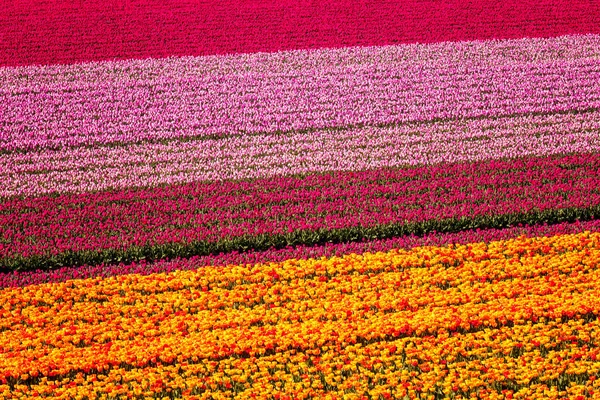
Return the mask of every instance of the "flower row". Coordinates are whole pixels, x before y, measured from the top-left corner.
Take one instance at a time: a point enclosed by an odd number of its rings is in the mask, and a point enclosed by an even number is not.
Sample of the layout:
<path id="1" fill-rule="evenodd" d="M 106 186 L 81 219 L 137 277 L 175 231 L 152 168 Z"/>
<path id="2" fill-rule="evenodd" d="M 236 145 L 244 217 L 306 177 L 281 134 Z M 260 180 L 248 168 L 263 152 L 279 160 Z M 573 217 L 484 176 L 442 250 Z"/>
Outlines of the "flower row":
<path id="1" fill-rule="evenodd" d="M 499 228 L 519 224 L 555 223 L 596 218 L 600 204 L 597 173 L 600 162 L 599 153 L 569 156 L 437 165 L 405 169 L 389 169 L 296 177 L 276 177 L 245 182 L 198 183 L 138 190 L 8 200 L 0 204 L 0 261 L 5 268 L 25 269 L 192 256 L 252 249 L 263 250 L 272 247 L 380 239 L 411 234 L 425 234 L 432 231 L 454 232 L 474 228 Z"/>
<path id="2" fill-rule="evenodd" d="M 4 109 L 0 117 L 3 134 L 0 143 L 2 152 L 23 151 L 38 148 L 58 148 L 87 145 L 135 143 L 147 140 L 158 141 L 177 138 L 209 138 L 270 132 L 284 132 L 355 126 L 373 126 L 419 121 L 490 117 L 527 113 L 549 113 L 600 108 L 600 63 L 598 59 L 600 35 L 588 35 L 541 39 L 453 43 L 300 51 L 283 53 L 201 58 L 170 58 L 158 60 L 129 61 L 59 67 L 0 69 L 0 101 Z"/>
<path id="3" fill-rule="evenodd" d="M 300 259 L 339 256 L 352 253 L 358 253 L 388 251 L 392 249 L 407 249 L 419 246 L 441 246 L 460 243 L 485 242 L 504 240 L 524 235 L 528 237 L 539 236 L 552 236 L 587 231 L 600 232 L 600 219 L 581 222 L 512 227 L 501 229 L 484 229 L 470 230 L 453 233 L 432 233 L 422 236 L 405 236 L 382 240 L 333 244 L 329 243 L 318 246 L 299 246 L 261 251 L 232 252 L 205 256 L 194 256 L 184 259 L 166 260 L 149 263 L 145 260 L 130 263 L 89 265 L 77 267 L 65 267 L 53 270 L 21 271 L 0 274 L 0 288 L 25 286 L 44 283 L 61 282 L 73 279 L 81 279 L 132 274 L 146 275 L 160 273 L 169 273 L 179 270 L 195 270 L 201 267 L 238 264 L 250 266 L 258 263 L 281 262 L 290 259 Z"/>
<path id="4" fill-rule="evenodd" d="M 173 398 L 275 398 L 302 399 L 319 397 L 332 399 L 397 398 L 428 398 L 432 396 L 456 398 L 467 398 L 474 395 L 478 398 L 499 399 L 524 398 L 597 398 L 600 385 L 597 380 L 600 370 L 597 347 L 591 347 L 589 338 L 600 330 L 596 321 L 590 323 L 580 320 L 572 320 L 567 329 L 551 323 L 547 326 L 540 324 L 503 328 L 493 333 L 476 332 L 449 336 L 405 338 L 392 341 L 350 345 L 344 348 L 324 347 L 303 352 L 291 350 L 280 354 L 212 361 L 205 360 L 168 364 L 157 361 L 156 366 L 138 368 L 131 366 L 115 366 L 94 374 L 75 373 L 70 376 L 32 379 L 26 374 L 21 384 L 0 384 L 0 395 L 4 389 L 5 398 L 30 398 L 34 396 L 66 396 L 71 398 L 100 395 L 119 396 L 130 398 L 160 398 L 166 396 Z M 510 338 L 515 330 L 519 338 Z"/>
<path id="5" fill-rule="evenodd" d="M 262 398 L 278 393 L 299 397 L 348 394 L 354 396 L 454 395 L 487 397 L 517 395 L 561 397 L 596 393 L 595 378 L 600 370 L 598 283 L 600 279 L 600 233 L 584 233 L 440 247 L 428 247 L 320 259 L 294 260 L 248 266 L 234 265 L 146 276 L 136 275 L 80 280 L 0 290 L 0 348 L 4 356 L 0 361 L 0 391 L 16 396 L 50 393 L 123 395 L 138 398 L 150 392 L 178 397 L 190 395 L 248 398 L 252 393 Z"/>
<path id="6" fill-rule="evenodd" d="M 36 196 L 50 193 L 81 192 L 232 179 L 241 179 L 347 170 L 362 170 L 404 166 L 518 157 L 533 155 L 537 156 L 600 151 L 600 139 L 596 133 L 600 128 L 600 113 L 594 110 L 590 112 L 542 115 L 519 115 L 489 119 L 456 120 L 383 127 L 371 127 L 342 130 L 320 130 L 309 133 L 294 132 L 285 135 L 273 134 L 229 137 L 214 140 L 172 141 L 165 143 L 142 143 L 111 147 L 83 147 L 58 150 L 44 149 L 22 153 L 0 154 L 0 178 L 3 182 L 0 192 L 0 197 L 21 196 Z"/>
<path id="7" fill-rule="evenodd" d="M 59 63 L 63 64 L 100 60 L 215 54 L 271 52 L 289 49 L 384 45 L 401 43 L 451 41 L 535 36 L 546 37 L 576 33 L 600 32 L 597 9 L 590 1 L 576 0 L 565 2 L 525 0 L 509 1 L 479 0 L 475 1 L 451 0 L 443 4 L 427 4 L 414 0 L 399 2 L 386 0 L 373 4 L 342 0 L 321 1 L 317 4 L 296 2 L 288 0 L 275 2 L 262 0 L 249 2 L 243 0 L 159 3 L 147 0 L 130 0 L 113 7 L 99 0 L 89 1 L 81 5 L 58 2 L 47 3 L 30 0 L 20 0 L 11 3 L 4 14 L 0 26 L 0 65 L 17 65 Z"/>

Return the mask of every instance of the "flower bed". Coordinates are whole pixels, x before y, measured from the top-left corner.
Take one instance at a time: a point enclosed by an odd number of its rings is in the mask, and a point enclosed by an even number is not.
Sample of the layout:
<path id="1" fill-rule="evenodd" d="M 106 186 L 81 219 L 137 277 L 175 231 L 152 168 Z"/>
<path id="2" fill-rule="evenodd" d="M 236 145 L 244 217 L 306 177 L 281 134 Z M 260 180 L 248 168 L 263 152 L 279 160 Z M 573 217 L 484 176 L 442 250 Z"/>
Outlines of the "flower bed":
<path id="1" fill-rule="evenodd" d="M 527 238 L 443 247 L 426 247 L 323 259 L 290 260 L 247 267 L 232 265 L 146 276 L 134 275 L 71 281 L 2 290 L 1 347 L 5 355 L 0 361 L 0 392 L 29 396 L 49 394 L 76 396 L 104 395 L 133 397 L 145 395 L 196 396 L 272 396 L 283 392 L 292 398 L 329 395 L 401 397 L 407 395 L 455 395 L 487 397 L 494 393 L 534 396 L 550 391 L 589 396 L 598 389 L 594 379 L 600 369 L 595 338 L 598 334 L 600 233 L 584 233 L 541 238 Z"/>

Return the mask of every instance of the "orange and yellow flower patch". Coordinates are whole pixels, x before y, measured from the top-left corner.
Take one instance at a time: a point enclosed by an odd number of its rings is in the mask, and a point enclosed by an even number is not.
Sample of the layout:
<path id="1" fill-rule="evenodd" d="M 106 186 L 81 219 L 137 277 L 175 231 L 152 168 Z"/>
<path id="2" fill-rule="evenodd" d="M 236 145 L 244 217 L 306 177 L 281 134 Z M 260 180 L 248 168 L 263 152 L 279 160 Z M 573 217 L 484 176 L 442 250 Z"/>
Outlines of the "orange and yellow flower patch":
<path id="1" fill-rule="evenodd" d="M 326 398 L 348 399 L 429 398 L 583 398 L 599 396 L 600 341 L 600 233 L 587 233 L 438 247 L 423 247 L 379 253 L 250 265 L 230 265 L 146 276 L 129 275 L 2 289 L 0 295 L 0 398 L 267 398 L 289 399 Z"/>

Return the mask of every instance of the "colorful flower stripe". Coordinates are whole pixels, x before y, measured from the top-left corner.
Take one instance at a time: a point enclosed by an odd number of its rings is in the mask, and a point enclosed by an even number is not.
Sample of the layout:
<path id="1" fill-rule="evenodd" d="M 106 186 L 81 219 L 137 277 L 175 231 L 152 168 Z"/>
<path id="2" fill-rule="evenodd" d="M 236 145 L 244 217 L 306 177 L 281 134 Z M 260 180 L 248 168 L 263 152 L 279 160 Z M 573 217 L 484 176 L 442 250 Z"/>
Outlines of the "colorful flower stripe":
<path id="1" fill-rule="evenodd" d="M 395 398 L 392 396 L 419 396 L 426 392 L 466 399 L 470 394 L 485 399 L 539 398 L 558 399 L 571 398 L 579 400 L 600 398 L 597 377 L 597 349 L 578 349 L 578 341 L 559 339 L 544 346 L 536 346 L 547 352 L 546 358 L 538 357 L 539 349 L 527 352 L 521 350 L 544 334 L 549 336 L 564 332 L 551 320 L 548 328 L 537 326 L 520 333 L 520 339 L 508 339 L 513 332 L 507 329 L 500 330 L 501 338 L 495 344 L 479 332 L 452 337 L 400 339 L 392 342 L 363 345 L 359 344 L 338 350 L 337 356 L 320 357 L 321 351 L 306 354 L 291 351 L 254 358 L 203 362 L 140 368 L 113 367 L 100 378 L 79 373 L 71 378 L 37 384 L 16 384 L 11 391 L 9 385 L 3 385 L 9 399 L 29 396 L 59 394 L 71 398 L 97 393 L 100 386 L 104 393 L 132 398 L 167 396 L 171 398 L 205 399 L 220 398 L 255 398 L 304 399 L 308 398 L 341 399 Z M 474 346 L 486 345 L 500 354 L 480 362 L 481 351 L 473 350 Z M 578 320 L 569 332 L 580 334 L 574 328 L 582 329 L 583 335 L 596 334 L 595 326 L 582 328 Z M 417 356 L 428 350 L 439 353 L 420 363 Z M 399 362 L 397 353 L 413 355 L 409 362 Z M 455 359 L 476 358 L 468 361 L 449 362 L 442 358 Z M 443 366 L 436 368 L 435 360 L 439 359 Z M 460 376 L 472 376 L 470 382 Z M 482 375 L 486 380 L 475 378 Z M 511 353 L 502 356 L 502 351 Z M 485 386 L 490 381 L 491 389 Z M 545 375 L 548 370 L 555 373 Z M 446 349 L 458 349 L 453 352 Z"/>
<path id="2" fill-rule="evenodd" d="M 561 234 L 578 233 L 586 231 L 596 232 L 600 231 L 600 219 L 588 221 L 547 225 L 520 226 L 501 229 L 482 229 L 462 231 L 455 233 L 432 233 L 421 236 L 403 236 L 390 239 L 361 242 L 339 243 L 328 243 L 317 246 L 299 246 L 261 251 L 232 252 L 205 256 L 194 256 L 185 259 L 165 260 L 149 263 L 145 261 L 113 265 L 98 265 L 62 268 L 48 271 L 16 271 L 9 273 L 0 273 L 0 288 L 17 287 L 46 283 L 61 282 L 73 279 L 82 279 L 133 274 L 147 275 L 159 273 L 169 273 L 180 270 L 195 270 L 202 267 L 241 264 L 251 266 L 258 263 L 281 262 L 290 259 L 299 259 L 341 256 L 353 253 L 378 252 L 396 249 L 409 249 L 419 246 L 439 246 L 505 240 L 521 236 L 533 237 L 538 236 L 553 236 Z"/>
<path id="3" fill-rule="evenodd" d="M 600 369 L 598 339 L 600 332 L 598 293 L 600 278 L 600 232 L 439 247 L 427 247 L 322 259 L 295 260 L 247 266 L 206 267 L 198 270 L 146 276 L 135 275 L 81 280 L 0 290 L 0 346 L 0 392 L 9 398 L 30 398 L 36 394 L 137 397 L 159 393 L 176 397 L 270 397 L 285 395 L 294 398 L 334 396 L 399 398 L 406 395 L 471 396 L 502 399 L 523 394 L 536 397 L 590 396 L 599 390 L 595 380 Z"/>
<path id="4" fill-rule="evenodd" d="M 125 2 L 87 1 L 83 3 L 58 1 L 12 0 L 2 10 L 0 16 L 0 65 L 14 65 L 64 63 L 98 60 L 234 53 L 270 52 L 288 49 L 380 45 L 402 43 L 448 41 L 536 36 L 544 37 L 578 33 L 600 33 L 600 12 L 593 1 L 510 0 L 501 2 L 490 0 L 448 0 L 442 3 L 415 0 L 395 1 L 364 1 L 336 0 L 313 2 L 250 0 L 213 1 L 151 0 L 129 0 Z"/>
<path id="5" fill-rule="evenodd" d="M 0 152 L 22 151 L 39 148 L 109 144 L 114 145 L 181 138 L 203 138 L 369 125 L 373 126 L 444 119 L 480 118 L 527 113 L 551 113 L 600 109 L 600 35 L 587 35 L 542 39 L 451 43 L 287 52 L 270 54 L 93 63 L 70 66 L 0 68 L 0 93 L 2 137 L 0 141 Z"/>
<path id="6" fill-rule="evenodd" d="M 171 141 L 164 143 L 144 143 L 113 147 L 83 147 L 58 150 L 45 149 L 23 153 L 0 154 L 0 197 L 21 196 L 37 196 L 50 193 L 80 192 L 231 179 L 242 179 L 348 170 L 361 170 L 403 166 L 517 157 L 532 155 L 542 156 L 546 155 L 600 151 L 600 111 L 593 110 L 585 113 L 572 114 L 520 115 L 491 119 L 457 120 L 383 127 L 356 128 L 344 130 L 317 130 L 309 134 L 294 132 L 284 135 L 274 134 L 232 137 L 217 140 Z"/>
<path id="7" fill-rule="evenodd" d="M 597 218 L 600 211 L 600 193 L 598 189 L 598 171 L 600 167 L 600 154 L 439 165 L 399 170 L 380 170 L 238 182 L 206 183 L 132 191 L 17 199 L 0 204 L 0 222 L 1 226 L 0 261 L 5 268 L 18 269 L 106 263 L 196 255 L 301 244 L 312 244 L 386 238 L 408 234 L 423 234 L 433 230 L 449 232 L 472 228 L 500 228 L 520 223 L 533 224 L 546 222 L 553 223 Z"/>

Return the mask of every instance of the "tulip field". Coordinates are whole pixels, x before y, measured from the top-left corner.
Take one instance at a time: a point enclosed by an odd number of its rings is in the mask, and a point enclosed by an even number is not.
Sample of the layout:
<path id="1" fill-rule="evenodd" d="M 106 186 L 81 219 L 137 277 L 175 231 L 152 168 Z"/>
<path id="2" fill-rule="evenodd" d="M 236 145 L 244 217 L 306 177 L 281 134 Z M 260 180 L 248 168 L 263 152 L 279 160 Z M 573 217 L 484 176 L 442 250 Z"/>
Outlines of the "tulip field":
<path id="1" fill-rule="evenodd" d="M 475 399 L 600 399 L 600 2 L 593 0 L 296 1 L 253 0 L 13 0 L 0 8 L 0 399 Z"/>

